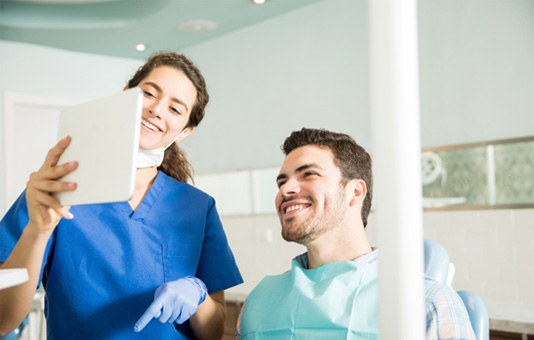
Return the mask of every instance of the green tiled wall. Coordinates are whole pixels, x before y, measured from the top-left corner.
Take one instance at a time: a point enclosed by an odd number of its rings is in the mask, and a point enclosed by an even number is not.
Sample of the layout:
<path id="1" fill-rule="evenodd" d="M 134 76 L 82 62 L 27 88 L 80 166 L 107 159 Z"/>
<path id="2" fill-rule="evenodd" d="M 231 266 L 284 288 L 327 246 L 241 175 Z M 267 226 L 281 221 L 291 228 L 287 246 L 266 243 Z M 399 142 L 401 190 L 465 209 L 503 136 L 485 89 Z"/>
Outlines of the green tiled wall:
<path id="1" fill-rule="evenodd" d="M 534 142 L 525 142 L 523 143 L 496 145 L 495 150 L 496 176 L 496 192 L 497 204 L 515 204 L 534 203 Z"/>
<path id="2" fill-rule="evenodd" d="M 428 198 L 465 198 L 465 205 L 486 205 L 490 204 L 488 181 L 487 146 L 478 146 L 477 147 L 452 149 L 441 151 L 434 151 L 441 159 L 442 165 L 445 170 L 446 176 L 441 176 L 431 183 L 423 186 L 423 197 Z M 494 144 L 495 192 L 495 204 L 534 204 L 534 141 L 517 143 L 499 144 Z"/>

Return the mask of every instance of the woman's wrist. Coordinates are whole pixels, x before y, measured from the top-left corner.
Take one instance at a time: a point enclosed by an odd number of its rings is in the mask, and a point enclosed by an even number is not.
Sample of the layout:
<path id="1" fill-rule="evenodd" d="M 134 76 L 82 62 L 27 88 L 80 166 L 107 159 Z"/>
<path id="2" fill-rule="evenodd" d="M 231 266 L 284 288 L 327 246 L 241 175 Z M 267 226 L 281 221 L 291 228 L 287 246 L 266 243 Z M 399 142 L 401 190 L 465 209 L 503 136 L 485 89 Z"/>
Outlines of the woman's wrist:
<path id="1" fill-rule="evenodd" d="M 38 243 L 42 242 L 47 243 L 52 233 L 54 228 L 48 228 L 41 226 L 37 223 L 32 222 L 30 221 L 26 227 L 23 232 L 23 238 L 24 236 L 33 242 Z"/>

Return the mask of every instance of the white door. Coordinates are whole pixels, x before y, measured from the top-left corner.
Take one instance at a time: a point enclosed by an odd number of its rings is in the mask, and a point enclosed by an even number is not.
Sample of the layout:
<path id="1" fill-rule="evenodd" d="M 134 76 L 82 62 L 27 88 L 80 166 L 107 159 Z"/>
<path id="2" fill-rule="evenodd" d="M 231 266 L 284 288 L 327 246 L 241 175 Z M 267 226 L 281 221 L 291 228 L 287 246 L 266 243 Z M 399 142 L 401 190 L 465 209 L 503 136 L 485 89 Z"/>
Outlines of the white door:
<path id="1" fill-rule="evenodd" d="M 0 192 L 3 193 L 0 198 L 0 216 L 4 215 L 7 210 L 24 189 L 31 172 L 37 170 L 43 162 L 47 152 L 57 141 L 57 129 L 60 110 L 66 106 L 75 105 L 75 101 L 71 99 L 31 95 L 18 93 L 6 92 L 4 96 L 4 118 L 3 122 L 4 130 L 4 158 L 2 163 L 4 180 L 0 184 Z"/>

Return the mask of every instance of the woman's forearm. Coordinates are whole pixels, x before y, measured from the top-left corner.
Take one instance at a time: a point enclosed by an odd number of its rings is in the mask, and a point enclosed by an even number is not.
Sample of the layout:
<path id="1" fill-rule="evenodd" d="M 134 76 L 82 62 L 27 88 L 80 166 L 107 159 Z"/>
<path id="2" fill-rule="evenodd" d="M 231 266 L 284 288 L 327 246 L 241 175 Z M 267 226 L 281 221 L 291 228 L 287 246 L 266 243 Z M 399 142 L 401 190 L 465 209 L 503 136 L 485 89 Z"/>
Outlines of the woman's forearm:
<path id="1" fill-rule="evenodd" d="M 39 282 L 39 276 L 42 264 L 44 253 L 50 234 L 46 234 L 34 232 L 32 228 L 25 228 L 21 237 L 9 257 L 1 266 L 2 269 L 19 268 L 26 268 L 28 272 L 29 280 L 23 284 L 6 289 L 0 291 L 0 337 L 17 327 L 28 313 L 32 304 L 34 295 Z"/>
<path id="2" fill-rule="evenodd" d="M 190 320 L 190 324 L 195 337 L 199 339 L 221 339 L 224 333 L 224 328 L 226 315 L 225 306 L 224 291 L 220 291 L 208 295 L 206 299 L 199 307 L 196 313 Z"/>

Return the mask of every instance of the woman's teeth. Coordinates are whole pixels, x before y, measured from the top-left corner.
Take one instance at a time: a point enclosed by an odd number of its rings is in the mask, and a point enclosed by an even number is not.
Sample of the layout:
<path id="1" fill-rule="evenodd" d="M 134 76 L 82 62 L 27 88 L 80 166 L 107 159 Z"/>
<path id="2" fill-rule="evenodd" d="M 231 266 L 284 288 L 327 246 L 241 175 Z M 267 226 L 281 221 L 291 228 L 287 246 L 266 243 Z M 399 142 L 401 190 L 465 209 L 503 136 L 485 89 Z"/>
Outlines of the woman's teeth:
<path id="1" fill-rule="evenodd" d="M 153 131 L 158 132 L 159 130 L 156 126 L 147 121 L 143 119 L 141 122 L 141 124 Z"/>

